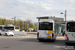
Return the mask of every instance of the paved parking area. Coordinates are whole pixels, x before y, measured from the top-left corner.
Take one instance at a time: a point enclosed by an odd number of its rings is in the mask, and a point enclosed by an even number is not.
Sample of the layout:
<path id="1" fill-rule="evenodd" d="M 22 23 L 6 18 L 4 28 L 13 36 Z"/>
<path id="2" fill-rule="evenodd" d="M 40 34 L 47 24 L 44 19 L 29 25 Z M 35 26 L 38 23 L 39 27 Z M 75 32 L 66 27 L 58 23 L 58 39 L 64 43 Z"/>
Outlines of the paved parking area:
<path id="1" fill-rule="evenodd" d="M 16 35 L 14 36 L 0 36 L 0 39 L 5 38 L 3 39 L 8 38 L 31 38 L 28 36 L 22 36 Z"/>
<path id="2" fill-rule="evenodd" d="M 9 38 L 37 38 L 37 32 L 28 32 L 28 36 L 26 35 L 20 35 L 8 36 L 2 36 L 4 35 L 0 36 L 0 40 L 1 39 L 5 38 L 3 39 Z M 62 40 L 60 39 L 65 40 L 65 36 L 58 36 L 57 35 L 56 40 Z"/>
<path id="3" fill-rule="evenodd" d="M 27 38 L 36 38 L 38 37 L 34 34 L 28 34 L 28 36 L 23 36 L 19 35 L 9 36 L 0 36 L 0 39 L 5 39 L 10 38 L 8 39 L 13 38 L 24 38 L 22 39 Z M 62 40 L 60 39 L 65 40 L 65 36 L 57 36 L 56 40 Z"/>

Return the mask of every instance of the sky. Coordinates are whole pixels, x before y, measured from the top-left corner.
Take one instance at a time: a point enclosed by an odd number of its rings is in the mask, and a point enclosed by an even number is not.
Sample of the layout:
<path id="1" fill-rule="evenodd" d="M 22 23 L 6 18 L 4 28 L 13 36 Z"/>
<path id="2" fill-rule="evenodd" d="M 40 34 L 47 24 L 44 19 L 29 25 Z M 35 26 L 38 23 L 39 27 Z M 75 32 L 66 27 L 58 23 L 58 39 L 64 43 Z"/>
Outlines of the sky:
<path id="1" fill-rule="evenodd" d="M 59 18 L 64 18 L 64 14 L 59 14 L 62 12 L 65 13 L 65 10 L 67 10 L 67 15 L 66 13 L 67 17 L 67 20 L 75 20 L 75 0 L 0 0 L 0 17 L 2 18 L 11 19 L 11 21 L 13 17 L 16 16 L 16 20 L 19 19 L 24 20 L 22 21 L 26 21 L 28 19 L 32 20 L 33 24 L 34 23 L 38 21 L 36 17 L 50 16 L 61 17 Z"/>

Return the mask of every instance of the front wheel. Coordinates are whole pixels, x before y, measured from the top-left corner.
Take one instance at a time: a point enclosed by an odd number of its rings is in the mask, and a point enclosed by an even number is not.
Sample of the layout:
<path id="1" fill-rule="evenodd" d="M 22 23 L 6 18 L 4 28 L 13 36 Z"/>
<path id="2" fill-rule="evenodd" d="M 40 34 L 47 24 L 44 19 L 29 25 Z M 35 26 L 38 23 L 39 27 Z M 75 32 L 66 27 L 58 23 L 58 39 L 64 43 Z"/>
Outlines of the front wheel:
<path id="1" fill-rule="evenodd" d="M 8 36 L 6 32 L 5 35 L 6 36 Z"/>

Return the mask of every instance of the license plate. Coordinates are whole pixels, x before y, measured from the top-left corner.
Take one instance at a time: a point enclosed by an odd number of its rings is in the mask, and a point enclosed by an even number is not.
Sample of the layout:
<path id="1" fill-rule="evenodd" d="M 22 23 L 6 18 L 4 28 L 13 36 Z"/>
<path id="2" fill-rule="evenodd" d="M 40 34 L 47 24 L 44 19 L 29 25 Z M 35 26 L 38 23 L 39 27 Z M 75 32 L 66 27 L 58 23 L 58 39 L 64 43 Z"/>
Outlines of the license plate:
<path id="1" fill-rule="evenodd" d="M 47 38 L 51 38 L 52 36 L 51 35 L 47 35 Z"/>

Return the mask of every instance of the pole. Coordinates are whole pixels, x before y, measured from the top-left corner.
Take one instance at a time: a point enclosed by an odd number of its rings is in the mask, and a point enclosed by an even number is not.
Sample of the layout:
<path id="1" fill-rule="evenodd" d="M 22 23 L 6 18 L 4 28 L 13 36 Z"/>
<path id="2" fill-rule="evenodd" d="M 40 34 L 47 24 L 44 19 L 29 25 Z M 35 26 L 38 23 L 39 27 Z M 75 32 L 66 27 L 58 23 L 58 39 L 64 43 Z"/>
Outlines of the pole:
<path id="1" fill-rule="evenodd" d="M 65 25 L 66 23 L 66 9 L 65 11 Z"/>
<path id="2" fill-rule="evenodd" d="M 27 37 L 28 35 L 28 25 L 27 27 Z"/>
<path id="3" fill-rule="evenodd" d="M 16 17 L 14 17 L 14 27 L 15 25 Z"/>
<path id="4" fill-rule="evenodd" d="M 65 11 L 65 32 L 66 30 L 66 9 Z"/>

